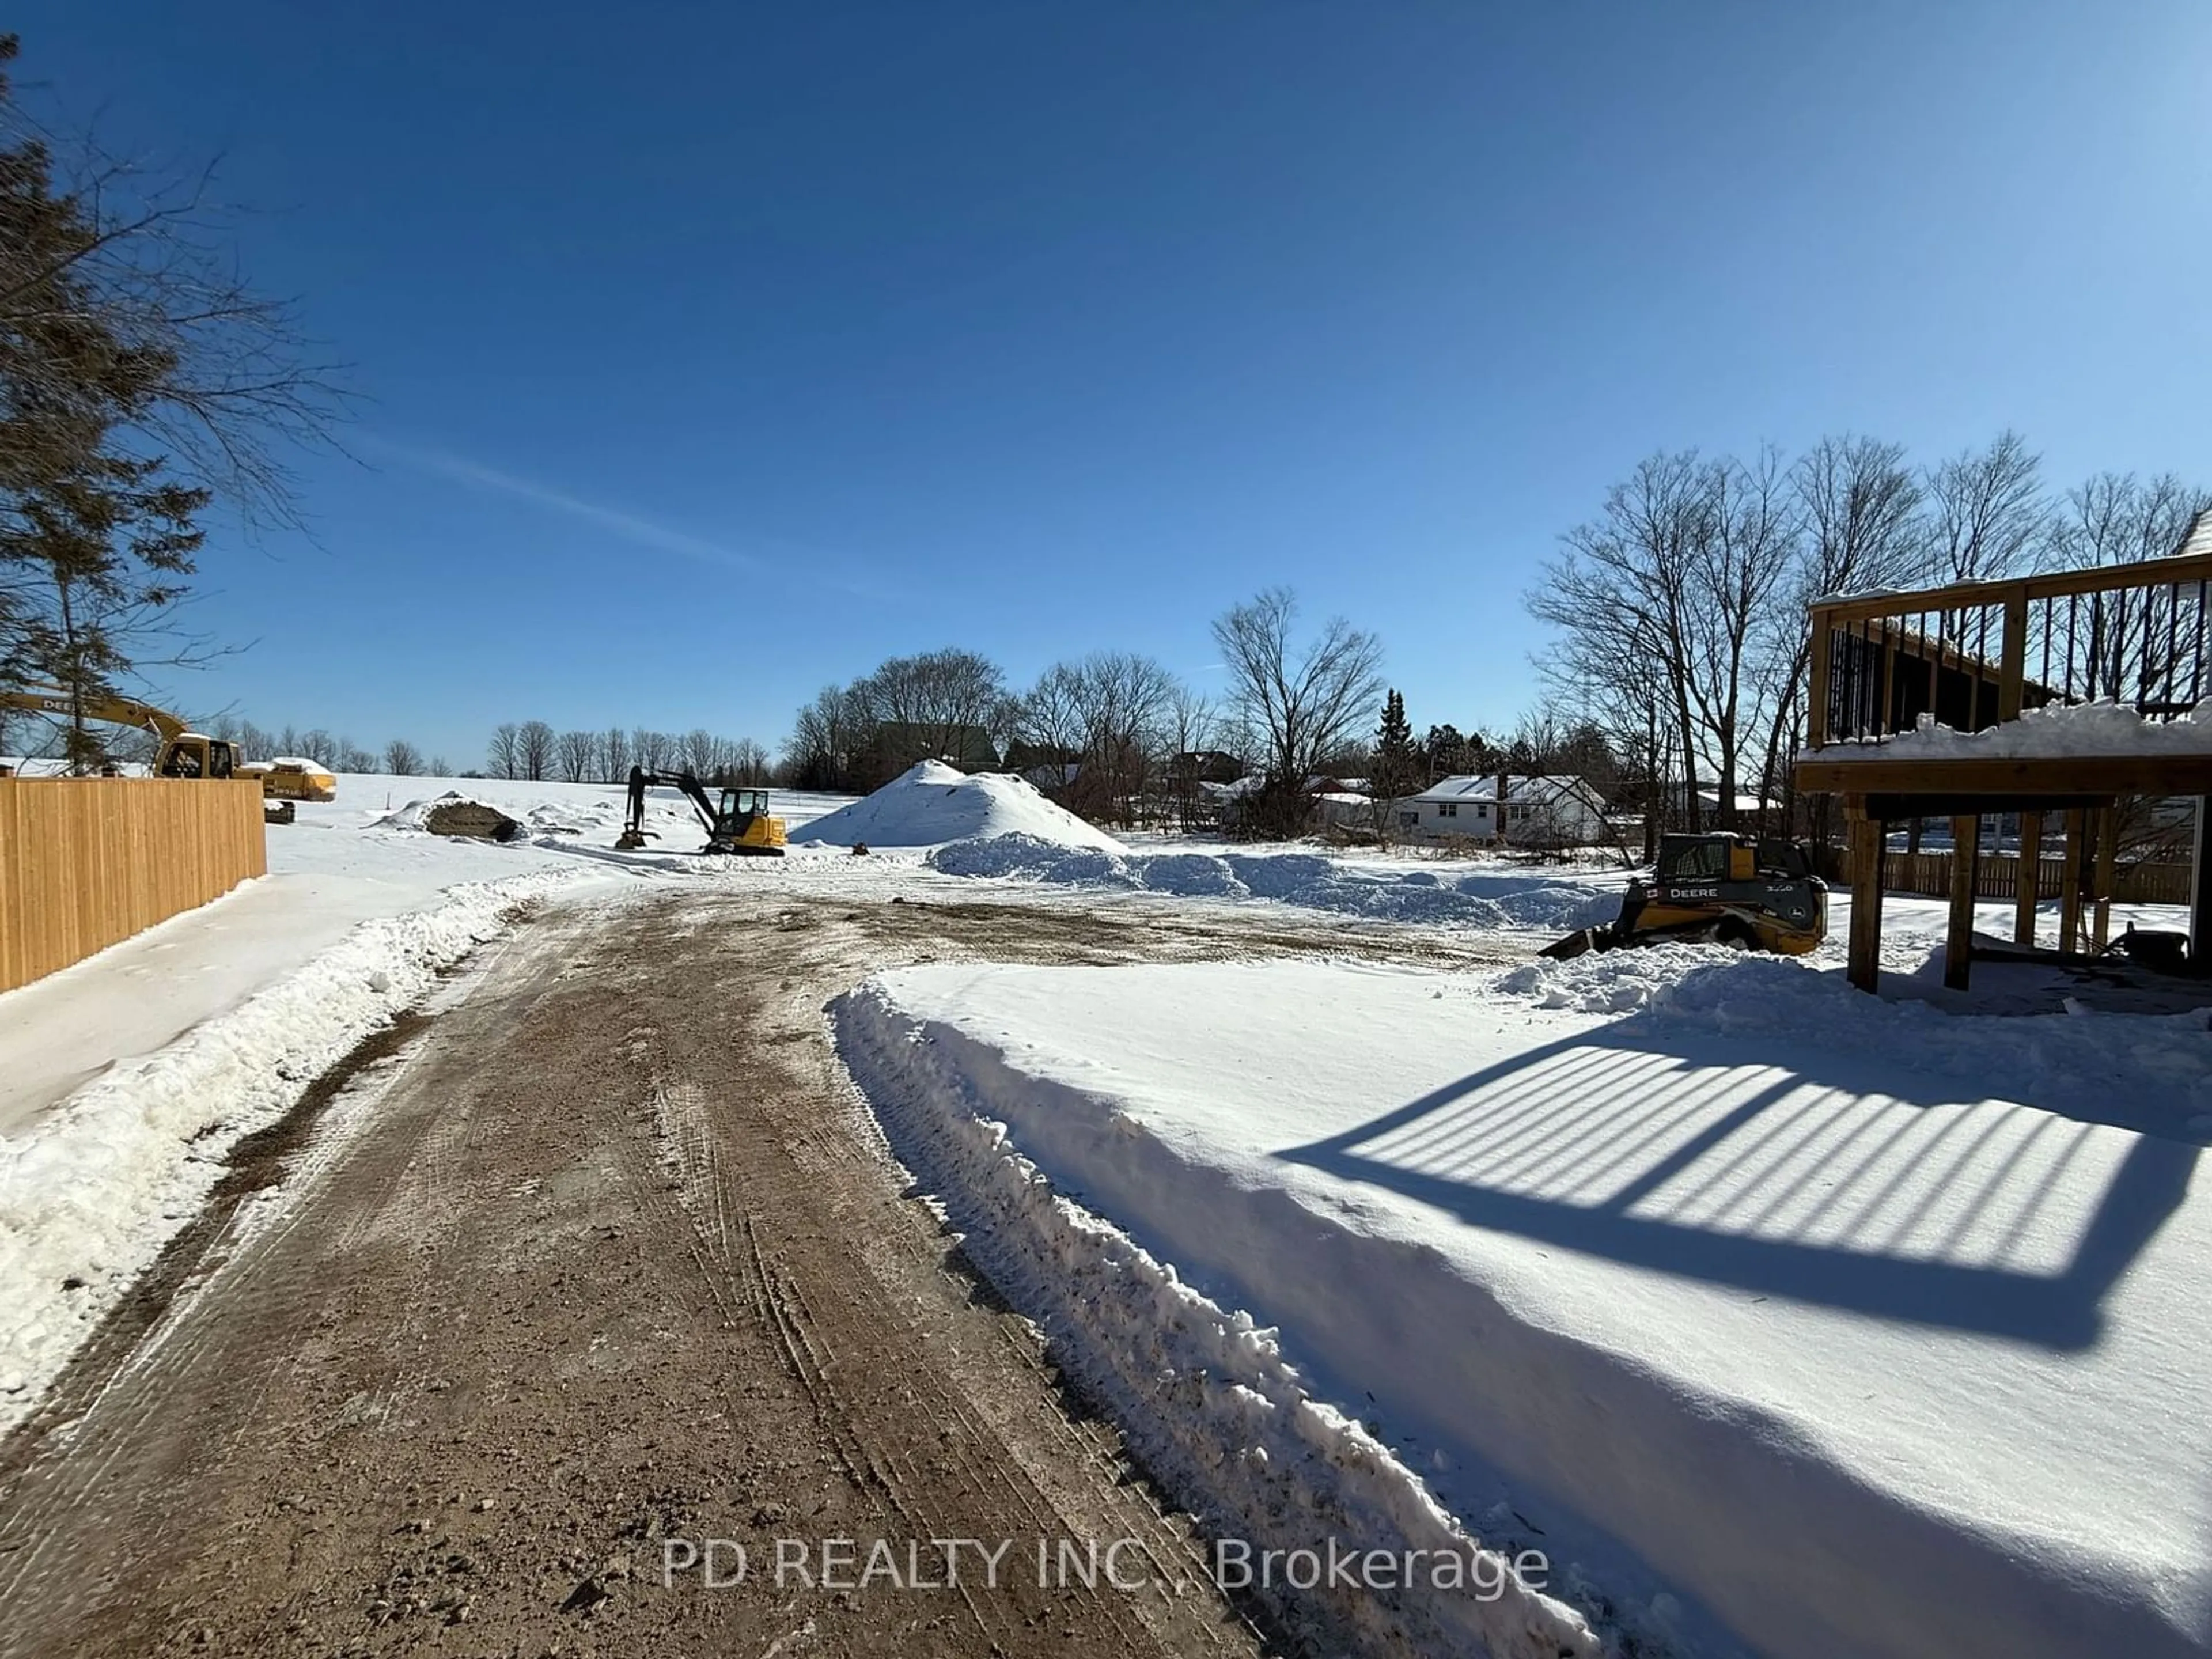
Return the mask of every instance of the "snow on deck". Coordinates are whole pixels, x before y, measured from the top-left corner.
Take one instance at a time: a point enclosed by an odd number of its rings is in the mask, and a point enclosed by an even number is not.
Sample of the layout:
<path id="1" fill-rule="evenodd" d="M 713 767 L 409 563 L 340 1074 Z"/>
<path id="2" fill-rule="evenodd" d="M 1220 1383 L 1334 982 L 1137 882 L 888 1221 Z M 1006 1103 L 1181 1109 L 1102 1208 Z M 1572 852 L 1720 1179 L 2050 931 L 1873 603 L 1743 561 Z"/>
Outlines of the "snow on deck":
<path id="1" fill-rule="evenodd" d="M 886 974 L 840 1007 L 842 1037 L 870 1093 L 927 1099 L 943 1117 L 993 1116 L 1058 1185 L 1219 1304 L 1272 1326 L 1325 1398 L 1356 1403 L 1457 1514 L 1488 1514 L 1501 1498 L 1612 1593 L 1624 1628 L 1724 1651 L 1733 1635 L 1773 1656 L 2201 1654 L 2212 1650 L 2211 1189 L 2196 1166 L 2212 1130 L 2212 1041 L 2202 1015 L 1976 1019 L 1853 995 L 1833 971 L 1674 948 L 1531 966 L 1488 979 L 1307 963 L 1079 969 L 937 966 Z"/>
<path id="2" fill-rule="evenodd" d="M 2112 756 L 2212 755 L 2212 699 L 2206 699 L 2189 713 L 2170 720 L 2147 720 L 2130 707 L 2106 700 L 2027 709 L 2016 719 L 1969 733 L 1937 723 L 1931 714 L 1921 714 L 1914 730 L 1891 737 L 1836 742 L 1800 752 L 1799 761 L 1841 762 L 1864 760 L 2085 758 Z"/>

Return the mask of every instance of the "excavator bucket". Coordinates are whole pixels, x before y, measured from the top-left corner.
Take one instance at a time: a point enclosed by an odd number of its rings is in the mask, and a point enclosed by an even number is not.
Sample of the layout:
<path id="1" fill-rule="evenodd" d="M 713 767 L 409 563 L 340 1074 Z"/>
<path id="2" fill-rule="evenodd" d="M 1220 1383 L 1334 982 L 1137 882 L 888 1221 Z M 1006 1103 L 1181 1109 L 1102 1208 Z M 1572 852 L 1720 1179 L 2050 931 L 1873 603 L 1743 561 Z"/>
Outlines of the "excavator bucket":
<path id="1" fill-rule="evenodd" d="M 1603 949 L 1600 938 L 1607 930 L 1595 927 L 1578 930 L 1543 948 L 1538 954 L 1542 957 L 1557 960 L 1572 959 L 1595 949 Z"/>

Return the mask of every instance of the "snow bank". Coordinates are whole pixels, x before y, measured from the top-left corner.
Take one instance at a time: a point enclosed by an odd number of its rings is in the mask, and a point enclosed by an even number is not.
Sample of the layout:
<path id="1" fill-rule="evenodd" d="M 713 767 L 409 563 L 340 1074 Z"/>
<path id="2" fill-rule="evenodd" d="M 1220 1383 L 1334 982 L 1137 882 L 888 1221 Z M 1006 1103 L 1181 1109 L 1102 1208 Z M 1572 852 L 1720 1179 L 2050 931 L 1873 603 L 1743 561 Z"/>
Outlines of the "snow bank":
<path id="1" fill-rule="evenodd" d="M 1454 923 L 1480 927 L 1569 931 L 1612 919 L 1619 908 L 1619 897 L 1584 884 L 1520 875 L 1480 873 L 1442 877 L 1431 872 L 1350 866 L 1315 854 L 1141 853 L 1066 848 L 1034 836 L 1009 834 L 941 846 L 929 855 L 928 864 L 947 874 L 1031 880 L 1077 887 L 1151 891 L 1182 897 L 1242 900 L 1258 898 L 1395 922 Z"/>
<path id="2" fill-rule="evenodd" d="M 881 990 L 866 986 L 832 1005 L 841 1050 L 903 1163 L 939 1195 L 969 1256 L 1012 1303 L 1046 1328 L 1056 1364 L 1115 1420 L 1145 1468 L 1218 1539 L 1242 1540 L 1257 1561 L 1265 1550 L 1446 1553 L 1468 1564 L 1464 1588 L 1285 1589 L 1261 1595 L 1276 1615 L 1316 1641 L 1377 1654 L 1483 1653 L 1501 1659 L 1595 1659 L 1601 1644 L 1577 1614 L 1520 1582 L 1506 1556 L 1484 1548 L 1360 1423 L 1312 1396 L 1282 1355 L 1276 1333 L 1206 1298 L 1121 1232 L 1056 1192 L 1049 1178 L 1013 1147 L 1006 1127 L 970 1109 L 976 1088 L 987 1106 L 1004 1087 L 1029 1090 L 1029 1082 L 968 1052 L 937 1052 Z"/>
<path id="3" fill-rule="evenodd" d="M 22 1135 L 0 1142 L 0 1302 L 15 1310 L 0 1331 L 0 1428 L 21 1419 L 78 1345 L 198 1208 L 221 1176 L 234 1143 L 281 1117 L 313 1079 L 431 988 L 438 973 L 501 931 L 509 907 L 572 878 L 543 872 L 502 881 L 457 885 L 434 908 L 366 922 L 295 973 L 135 1065 L 114 1071 L 81 1090 Z"/>
<path id="4" fill-rule="evenodd" d="M 1965 1653 L 2200 1656 L 2211 1648 L 2212 1311 L 2201 1290 L 2212 1246 L 2212 1192 L 2195 1172 L 2212 1120 L 2189 1136 L 2141 1133 L 2132 1123 L 2202 1109 L 2209 1034 L 2197 1022 L 2124 1015 L 1973 1020 L 1826 990 L 1828 975 L 1794 963 L 1657 950 L 1476 977 L 1301 962 L 1085 969 L 938 966 L 886 973 L 837 1009 L 841 1042 L 902 1149 L 931 1121 L 1003 1120 L 1006 1145 L 1206 1303 L 1270 1323 L 1310 1395 L 1348 1403 L 1456 1514 L 1517 1516 L 1604 1597 L 1576 1596 L 1623 1638 L 1709 1653 L 1743 1642 L 1777 1659 Z M 975 1225 L 1058 1332 L 1085 1329 L 1091 1282 L 1053 1290 L 1063 1266 L 984 1207 Z M 966 1164 L 917 1170 L 963 1203 L 987 1178 Z"/>
<path id="5" fill-rule="evenodd" d="M 2019 718 L 1972 733 L 1936 724 L 1932 714 L 1921 714 L 1914 731 L 1889 738 L 1837 744 L 1802 752 L 1800 759 L 1825 762 L 1863 759 L 2007 759 L 2090 757 L 2112 755 L 2212 755 L 2212 698 L 2207 698 L 2187 714 L 2166 721 L 2147 720 L 2129 707 L 2109 700 L 2025 709 Z"/>
<path id="6" fill-rule="evenodd" d="M 1002 775 L 967 775 L 939 762 L 923 761 L 858 802 L 817 818 L 791 835 L 793 842 L 903 848 L 935 846 L 963 840 L 1016 835 L 1058 847 L 1118 851 L 1121 843 L 1050 801 L 1023 779 Z"/>

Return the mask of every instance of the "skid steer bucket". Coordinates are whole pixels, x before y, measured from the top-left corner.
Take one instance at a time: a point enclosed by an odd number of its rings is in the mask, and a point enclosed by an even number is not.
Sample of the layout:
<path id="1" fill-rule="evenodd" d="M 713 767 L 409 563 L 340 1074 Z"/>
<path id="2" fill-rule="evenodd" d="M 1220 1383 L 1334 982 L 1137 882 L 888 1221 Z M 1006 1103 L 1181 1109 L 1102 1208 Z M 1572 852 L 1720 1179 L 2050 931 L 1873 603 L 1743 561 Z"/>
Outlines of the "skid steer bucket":
<path id="1" fill-rule="evenodd" d="M 1609 930 L 1597 927 L 1589 927 L 1579 930 L 1552 943 L 1538 953 L 1541 957 L 1557 960 L 1572 959 L 1594 950 L 1605 949 L 1604 939 Z"/>

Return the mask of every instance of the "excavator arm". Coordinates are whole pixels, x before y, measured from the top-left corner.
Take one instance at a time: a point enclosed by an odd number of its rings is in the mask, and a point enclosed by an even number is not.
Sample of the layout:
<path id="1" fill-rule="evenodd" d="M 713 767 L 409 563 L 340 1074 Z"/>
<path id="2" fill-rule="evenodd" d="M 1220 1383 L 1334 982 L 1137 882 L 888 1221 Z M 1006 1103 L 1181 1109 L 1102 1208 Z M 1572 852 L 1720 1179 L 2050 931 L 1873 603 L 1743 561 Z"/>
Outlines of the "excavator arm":
<path id="1" fill-rule="evenodd" d="M 180 718 L 136 699 L 94 696 L 82 699 L 82 718 L 142 729 L 168 742 L 184 734 L 190 729 Z M 80 713 L 79 701 L 66 691 L 57 688 L 33 686 L 19 691 L 0 692 L 0 707 L 74 718 Z"/>
<path id="2" fill-rule="evenodd" d="M 710 838 L 719 827 L 714 804 L 696 776 L 687 771 L 664 773 L 633 767 L 629 781 L 627 811 L 623 831 L 617 844 L 617 848 L 634 848 L 644 845 L 645 835 L 642 828 L 647 790 L 655 787 L 673 787 L 686 795 Z"/>

